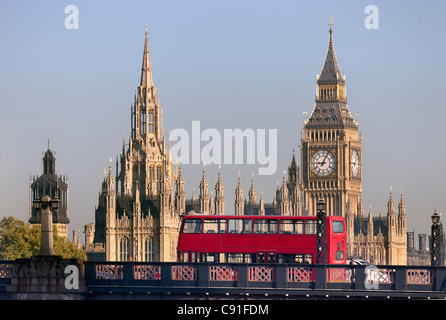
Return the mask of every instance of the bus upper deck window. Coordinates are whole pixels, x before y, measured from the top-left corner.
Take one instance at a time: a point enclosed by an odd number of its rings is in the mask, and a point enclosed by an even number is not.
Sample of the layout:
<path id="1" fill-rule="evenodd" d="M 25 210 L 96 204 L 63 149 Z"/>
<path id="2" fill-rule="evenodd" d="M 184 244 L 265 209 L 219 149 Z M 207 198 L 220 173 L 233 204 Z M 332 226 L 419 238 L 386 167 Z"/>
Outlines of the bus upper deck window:
<path id="1" fill-rule="evenodd" d="M 216 234 L 226 233 L 226 219 L 204 219 L 203 229 L 203 233 L 218 233 Z"/>
<path id="2" fill-rule="evenodd" d="M 252 230 L 252 220 L 250 219 L 229 219 L 228 233 L 233 234 L 251 234 Z"/>
<path id="3" fill-rule="evenodd" d="M 254 220 L 254 234 L 276 234 L 277 232 L 278 221 L 277 220 L 265 219 L 258 219 Z"/>
<path id="4" fill-rule="evenodd" d="M 305 234 L 312 235 L 316 234 L 316 220 L 306 220 L 305 223 Z"/>
<path id="5" fill-rule="evenodd" d="M 186 219 L 184 223 L 182 232 L 186 234 L 201 233 L 201 229 L 202 221 L 201 219 Z"/>
<path id="6" fill-rule="evenodd" d="M 280 221 L 279 233 L 282 234 L 303 234 L 303 220 L 284 219 Z"/>

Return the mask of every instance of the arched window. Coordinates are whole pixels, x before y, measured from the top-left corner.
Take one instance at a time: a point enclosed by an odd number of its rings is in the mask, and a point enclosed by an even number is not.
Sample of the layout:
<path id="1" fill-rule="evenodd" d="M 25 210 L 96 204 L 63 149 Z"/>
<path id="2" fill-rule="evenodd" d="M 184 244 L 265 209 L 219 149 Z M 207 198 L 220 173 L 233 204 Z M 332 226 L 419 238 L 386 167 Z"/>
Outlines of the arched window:
<path id="1" fill-rule="evenodd" d="M 124 237 L 120 239 L 119 252 L 120 261 L 128 261 L 128 259 L 130 252 L 129 243 L 129 239 L 126 237 Z"/>
<path id="2" fill-rule="evenodd" d="M 157 166 L 156 169 L 156 178 L 157 188 L 160 189 L 161 187 L 161 166 Z"/>
<path id="3" fill-rule="evenodd" d="M 148 116 L 148 133 L 153 133 L 153 112 L 151 111 L 149 111 Z"/>
<path id="4" fill-rule="evenodd" d="M 154 253 L 155 251 L 153 238 L 149 236 L 149 237 L 146 238 L 144 246 L 144 257 L 146 262 L 150 262 L 154 261 Z"/>
<path id="5" fill-rule="evenodd" d="M 141 133 L 144 134 L 146 133 L 146 113 L 143 111 L 141 114 Z"/>

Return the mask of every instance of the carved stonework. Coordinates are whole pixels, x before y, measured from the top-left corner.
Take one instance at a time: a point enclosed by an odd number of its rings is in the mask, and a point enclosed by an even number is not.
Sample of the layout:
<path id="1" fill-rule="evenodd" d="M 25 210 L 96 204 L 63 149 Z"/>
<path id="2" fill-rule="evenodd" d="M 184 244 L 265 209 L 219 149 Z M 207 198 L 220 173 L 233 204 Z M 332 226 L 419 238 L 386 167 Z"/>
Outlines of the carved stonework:
<path id="1" fill-rule="evenodd" d="M 12 276 L 11 285 L 7 288 L 12 294 L 12 299 L 23 300 L 42 300 L 49 299 L 56 300 L 60 299 L 69 300 L 81 299 L 86 290 L 84 279 L 84 268 L 83 264 L 80 260 L 72 259 L 63 259 L 57 256 L 35 256 L 30 259 L 19 259 L 15 262 Z M 78 276 L 79 289 L 74 289 L 66 288 L 65 284 L 65 280 L 69 273 L 65 274 L 65 271 L 68 266 L 76 266 L 79 271 Z"/>

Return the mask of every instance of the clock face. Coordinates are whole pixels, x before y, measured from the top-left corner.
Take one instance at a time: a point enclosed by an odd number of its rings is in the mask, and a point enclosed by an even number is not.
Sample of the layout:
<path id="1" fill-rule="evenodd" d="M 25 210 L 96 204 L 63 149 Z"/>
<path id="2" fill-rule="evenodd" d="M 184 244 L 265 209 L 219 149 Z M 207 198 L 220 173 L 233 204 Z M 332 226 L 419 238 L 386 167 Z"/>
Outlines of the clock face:
<path id="1" fill-rule="evenodd" d="M 351 160 L 351 168 L 353 176 L 356 177 L 359 175 L 359 155 L 357 151 L 353 151 L 352 153 Z"/>
<path id="2" fill-rule="evenodd" d="M 314 173 L 319 176 L 326 176 L 332 173 L 335 167 L 335 159 L 334 155 L 330 151 L 324 150 L 318 150 L 313 156 L 311 160 L 311 168 Z"/>

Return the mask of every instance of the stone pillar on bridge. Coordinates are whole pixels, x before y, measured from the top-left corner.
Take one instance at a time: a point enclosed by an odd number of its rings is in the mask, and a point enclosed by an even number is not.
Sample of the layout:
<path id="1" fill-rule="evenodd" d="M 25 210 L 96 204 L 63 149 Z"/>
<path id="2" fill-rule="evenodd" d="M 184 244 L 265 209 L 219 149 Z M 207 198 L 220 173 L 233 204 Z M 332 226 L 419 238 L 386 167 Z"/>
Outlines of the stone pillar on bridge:
<path id="1" fill-rule="evenodd" d="M 84 265 L 81 260 L 73 259 L 64 259 L 59 256 L 54 255 L 50 256 L 37 255 L 27 259 L 17 259 L 14 266 L 11 283 L 6 289 L 11 295 L 11 300 L 81 300 L 85 298 L 86 289 Z"/>
<path id="2" fill-rule="evenodd" d="M 34 203 L 36 209 L 41 209 L 41 242 L 40 255 L 45 256 L 50 256 L 55 254 L 53 246 L 53 214 L 52 210 L 57 211 L 58 205 L 58 200 L 52 200 L 47 194 L 37 206 L 37 202 Z"/>
<path id="3" fill-rule="evenodd" d="M 83 261 L 75 259 L 65 259 L 56 255 L 53 246 L 53 227 L 52 222 L 53 216 L 52 211 L 58 209 L 59 199 L 52 199 L 46 195 L 43 199 L 34 201 L 34 208 L 38 210 L 42 210 L 41 225 L 41 248 L 39 254 L 28 259 L 17 259 L 15 262 L 11 281 L 11 285 L 7 287 L 7 292 L 11 293 L 11 299 L 16 300 L 77 300 L 84 299 L 86 291 L 84 266 Z"/>

